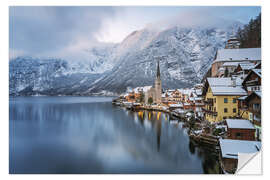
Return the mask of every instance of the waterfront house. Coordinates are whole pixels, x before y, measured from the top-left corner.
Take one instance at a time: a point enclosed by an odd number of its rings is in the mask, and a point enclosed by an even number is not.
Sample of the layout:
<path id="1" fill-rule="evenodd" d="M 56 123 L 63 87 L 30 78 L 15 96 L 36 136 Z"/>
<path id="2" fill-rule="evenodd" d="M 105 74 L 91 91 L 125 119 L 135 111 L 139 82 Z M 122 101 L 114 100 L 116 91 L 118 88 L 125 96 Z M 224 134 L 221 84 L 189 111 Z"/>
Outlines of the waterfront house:
<path id="1" fill-rule="evenodd" d="M 169 104 L 169 110 L 172 111 L 176 109 L 178 109 L 183 108 L 183 104 L 182 103 L 178 103 L 176 104 Z"/>
<path id="2" fill-rule="evenodd" d="M 257 141 L 238 140 L 226 139 L 220 139 L 219 142 L 220 148 L 221 154 L 220 152 L 221 165 L 223 169 L 224 170 L 229 173 L 233 173 L 235 172 L 237 168 L 238 158 L 239 153 L 256 153 L 260 151 L 261 147 L 261 142 Z"/>
<path id="3" fill-rule="evenodd" d="M 193 110 L 193 108 L 192 104 L 188 103 L 189 102 L 184 102 L 183 105 L 183 109 L 188 110 Z"/>
<path id="4" fill-rule="evenodd" d="M 241 80 L 238 78 L 229 77 L 231 78 L 207 78 L 206 82 L 205 83 L 203 92 L 205 105 L 203 109 L 205 115 L 205 119 L 210 122 L 219 122 L 224 120 L 227 118 L 232 117 L 236 117 L 237 115 L 238 110 L 237 99 L 238 98 L 247 94 L 245 90 L 242 88 L 241 84 Z"/>
<path id="5" fill-rule="evenodd" d="M 227 137 L 228 139 L 245 140 L 249 140 L 254 141 L 255 139 L 255 128 L 251 122 L 251 121 L 243 119 L 226 119 L 227 131 Z"/>
<path id="6" fill-rule="evenodd" d="M 244 89 L 249 93 L 247 94 L 251 94 L 254 91 L 260 91 L 261 89 L 261 69 L 254 69 L 256 68 L 250 70 L 250 71 L 243 81 L 242 86 L 243 84 Z"/>
<path id="7" fill-rule="evenodd" d="M 256 133 L 255 135 L 257 140 L 260 140 L 261 138 L 261 91 L 254 91 L 256 92 L 252 92 L 246 99 L 246 103 L 248 107 L 249 115 L 249 120 L 252 121 L 256 129 Z"/>

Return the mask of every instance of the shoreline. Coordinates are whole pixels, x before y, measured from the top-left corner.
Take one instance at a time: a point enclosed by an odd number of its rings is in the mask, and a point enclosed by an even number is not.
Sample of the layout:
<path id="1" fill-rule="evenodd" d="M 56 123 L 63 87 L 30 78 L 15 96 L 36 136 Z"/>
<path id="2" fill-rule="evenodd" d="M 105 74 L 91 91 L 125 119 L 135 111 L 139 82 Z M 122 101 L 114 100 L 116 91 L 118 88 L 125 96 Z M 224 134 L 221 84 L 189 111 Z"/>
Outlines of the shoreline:
<path id="1" fill-rule="evenodd" d="M 202 147 L 209 150 L 213 153 L 214 153 L 217 158 L 220 168 L 220 174 L 224 173 L 224 170 L 222 166 L 222 161 L 220 161 L 220 150 L 218 145 L 219 143 L 218 138 L 212 135 L 204 133 L 200 134 L 195 134 L 196 130 L 192 129 L 191 128 L 188 122 L 189 122 L 188 117 L 185 116 L 188 112 L 178 113 L 177 113 L 168 109 L 158 108 L 154 107 L 150 105 L 149 106 L 145 106 L 137 105 L 139 107 L 134 108 L 133 105 L 127 105 L 122 102 L 119 102 L 115 99 L 111 101 L 113 105 L 120 106 L 125 108 L 129 111 L 133 111 L 134 112 L 143 110 L 150 111 L 154 111 L 163 112 L 169 114 L 170 118 L 172 116 L 176 118 L 175 120 L 179 121 L 184 122 L 184 127 L 188 129 L 188 133 L 187 133 L 191 141 L 193 141 L 197 146 Z"/>

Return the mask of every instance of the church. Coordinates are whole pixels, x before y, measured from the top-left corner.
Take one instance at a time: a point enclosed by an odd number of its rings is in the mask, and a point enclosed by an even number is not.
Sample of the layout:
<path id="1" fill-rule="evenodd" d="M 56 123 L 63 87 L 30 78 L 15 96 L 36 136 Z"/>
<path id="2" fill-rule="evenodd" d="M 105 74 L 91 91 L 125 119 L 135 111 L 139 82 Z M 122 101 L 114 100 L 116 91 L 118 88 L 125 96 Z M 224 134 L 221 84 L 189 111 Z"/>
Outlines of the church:
<path id="1" fill-rule="evenodd" d="M 161 104 L 161 100 L 162 88 L 160 74 L 159 60 L 158 59 L 157 66 L 157 72 L 155 81 L 154 86 L 155 87 L 151 87 L 145 94 L 145 104 L 149 104 L 149 99 L 152 99 L 152 102 L 157 104 Z"/>

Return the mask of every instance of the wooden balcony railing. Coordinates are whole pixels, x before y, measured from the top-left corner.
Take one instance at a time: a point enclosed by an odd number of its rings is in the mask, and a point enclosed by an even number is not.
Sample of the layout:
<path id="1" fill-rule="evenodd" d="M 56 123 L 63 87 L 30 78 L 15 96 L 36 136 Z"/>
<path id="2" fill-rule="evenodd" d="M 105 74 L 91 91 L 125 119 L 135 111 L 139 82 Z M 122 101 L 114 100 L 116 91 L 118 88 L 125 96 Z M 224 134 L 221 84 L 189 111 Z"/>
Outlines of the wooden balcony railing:
<path id="1" fill-rule="evenodd" d="M 218 113 L 210 110 L 205 109 L 207 108 L 202 108 L 202 110 L 206 113 L 216 116 L 218 115 Z"/>

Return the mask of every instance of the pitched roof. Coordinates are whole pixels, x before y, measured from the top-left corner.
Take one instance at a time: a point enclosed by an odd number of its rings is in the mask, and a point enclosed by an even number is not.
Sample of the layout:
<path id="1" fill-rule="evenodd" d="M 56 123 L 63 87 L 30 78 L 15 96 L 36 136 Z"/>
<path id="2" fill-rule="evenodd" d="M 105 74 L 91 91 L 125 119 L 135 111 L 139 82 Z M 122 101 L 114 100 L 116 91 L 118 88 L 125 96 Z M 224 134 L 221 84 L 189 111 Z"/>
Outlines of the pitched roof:
<path id="1" fill-rule="evenodd" d="M 239 100 L 244 100 L 249 96 L 242 96 L 237 99 Z"/>
<path id="2" fill-rule="evenodd" d="M 254 153 L 260 151 L 261 147 L 261 142 L 257 141 L 238 140 L 225 139 L 221 139 L 219 140 L 221 151 L 222 157 L 225 158 L 238 159 L 238 153 Z"/>
<path id="3" fill-rule="evenodd" d="M 261 91 L 255 91 L 254 93 L 261 98 Z"/>
<path id="4" fill-rule="evenodd" d="M 177 107 L 175 108 L 179 107 L 183 107 L 183 104 L 169 104 L 169 107 Z"/>
<path id="5" fill-rule="evenodd" d="M 248 94 L 246 92 L 242 87 L 238 86 L 234 87 L 230 86 L 229 87 L 223 86 L 225 87 L 211 87 L 211 88 L 213 95 L 239 95 L 243 96 Z"/>
<path id="6" fill-rule="evenodd" d="M 261 77 L 261 69 L 252 69 L 252 71 L 260 77 Z"/>
<path id="7" fill-rule="evenodd" d="M 245 95 L 247 94 L 245 90 L 243 89 L 241 85 L 242 81 L 240 78 L 236 78 L 235 80 L 236 82 L 236 86 L 233 86 L 232 83 L 233 80 L 230 78 L 207 78 L 207 80 L 212 91 L 213 95 Z"/>
<path id="8" fill-rule="evenodd" d="M 242 63 L 238 65 L 240 66 L 242 70 L 248 70 L 253 68 L 256 66 L 252 63 Z"/>
<path id="9" fill-rule="evenodd" d="M 247 95 L 246 101 L 249 101 L 252 97 L 257 96 L 261 99 L 261 91 L 256 91 L 252 92 L 248 97 Z"/>
<path id="10" fill-rule="evenodd" d="M 251 71 L 249 71 L 248 75 L 245 77 L 242 83 L 243 85 L 243 87 L 251 75 L 253 73 L 254 73 L 259 77 L 261 78 L 261 69 L 251 69 Z"/>
<path id="11" fill-rule="evenodd" d="M 241 63 L 239 62 L 226 62 L 222 65 L 223 67 L 230 66 L 236 66 L 234 67 L 239 66 L 237 65 Z"/>
<path id="12" fill-rule="evenodd" d="M 217 51 L 217 58 L 214 60 L 217 61 L 232 61 L 255 60 L 261 60 L 261 48 L 242 48 L 238 49 L 222 49 Z"/>
<path id="13" fill-rule="evenodd" d="M 241 119 L 226 119 L 226 122 L 228 126 L 228 128 L 235 129 L 255 129 L 253 125 L 249 120 Z"/>
<path id="14" fill-rule="evenodd" d="M 259 63 L 255 65 L 254 68 L 257 69 L 261 69 L 261 63 Z"/>
<path id="15" fill-rule="evenodd" d="M 211 77 L 207 78 L 207 80 L 209 84 L 211 87 L 216 86 L 214 87 L 221 86 L 230 86 L 232 85 L 232 81 L 231 77 L 225 78 L 218 78 Z M 241 78 L 236 78 L 236 86 L 241 86 L 242 81 Z"/>
<path id="16" fill-rule="evenodd" d="M 197 96 L 201 96 L 202 94 L 202 89 L 196 89 L 195 92 Z"/>

